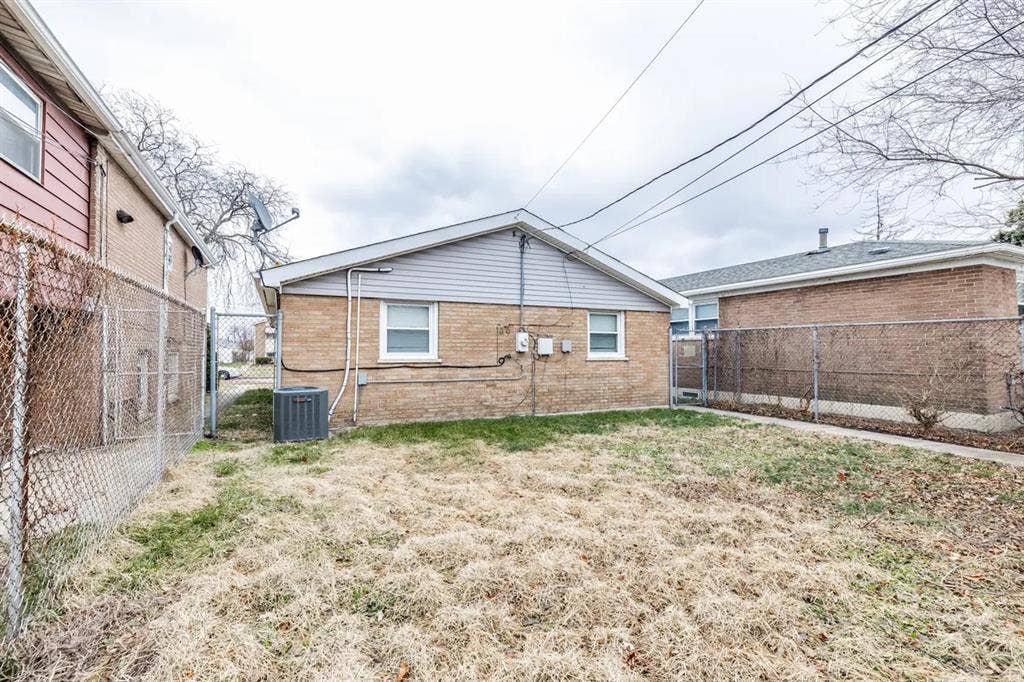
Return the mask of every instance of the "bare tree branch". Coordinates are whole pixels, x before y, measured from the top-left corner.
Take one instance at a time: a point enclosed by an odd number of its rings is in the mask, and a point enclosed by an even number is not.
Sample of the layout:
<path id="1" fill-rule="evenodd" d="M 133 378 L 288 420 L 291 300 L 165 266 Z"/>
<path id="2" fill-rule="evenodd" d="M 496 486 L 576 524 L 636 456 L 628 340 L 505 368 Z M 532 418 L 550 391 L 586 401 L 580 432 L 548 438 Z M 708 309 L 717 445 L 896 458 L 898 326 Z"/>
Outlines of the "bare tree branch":
<path id="1" fill-rule="evenodd" d="M 139 150 L 181 205 L 190 221 L 209 245 L 219 262 L 213 273 L 213 283 L 220 303 L 253 302 L 253 293 L 250 278 L 252 272 L 272 262 L 287 260 L 287 252 L 278 234 L 255 237 L 250 229 L 255 217 L 247 202 L 250 195 L 258 197 L 273 215 L 283 215 L 291 204 L 291 195 L 281 183 L 238 164 L 224 163 L 218 156 L 216 149 L 182 127 L 174 112 L 157 101 L 127 89 L 106 90 L 104 97 Z"/>
<path id="2" fill-rule="evenodd" d="M 840 128 L 831 124 L 858 109 L 863 102 L 832 102 L 830 114 L 811 110 L 803 120 L 805 128 L 825 131 L 804 157 L 817 176 L 824 181 L 830 196 L 853 191 L 864 197 L 865 233 L 873 234 L 883 219 L 891 235 L 911 232 L 989 234 L 1003 226 L 1008 212 L 1021 201 L 1024 176 L 1024 27 L 1006 31 L 1024 19 L 1024 7 L 1019 0 L 961 0 L 932 10 L 950 13 L 924 32 L 914 21 L 890 37 L 892 44 L 907 42 L 889 60 L 886 72 L 865 85 L 864 102 L 895 92 L 886 102 L 856 116 Z M 895 26 L 920 6 L 913 0 L 847 0 L 843 17 L 853 25 L 852 43 L 865 42 Z M 987 40 L 992 41 L 912 86 L 907 84 Z M 927 226 L 912 215 L 926 213 Z"/>

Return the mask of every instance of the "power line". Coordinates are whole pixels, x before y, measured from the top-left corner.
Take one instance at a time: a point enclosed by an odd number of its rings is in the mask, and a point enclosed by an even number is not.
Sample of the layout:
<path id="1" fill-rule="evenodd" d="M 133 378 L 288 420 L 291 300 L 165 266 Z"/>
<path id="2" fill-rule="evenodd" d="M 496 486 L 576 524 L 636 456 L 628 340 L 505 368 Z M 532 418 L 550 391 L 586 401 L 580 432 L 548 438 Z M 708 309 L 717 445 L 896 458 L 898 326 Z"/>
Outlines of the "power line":
<path id="1" fill-rule="evenodd" d="M 589 214 L 558 226 L 564 228 L 589 220 L 677 170 L 704 157 L 748 132 L 789 105 L 810 89 L 845 66 L 871 48 L 945 0 L 934 0 L 903 21 L 862 47 L 838 64 L 819 76 L 779 105 L 744 128 L 696 155 L 660 173 Z"/>
<path id="2" fill-rule="evenodd" d="M 611 106 L 550 176 L 524 205 L 527 209 L 561 172 L 571 160 L 603 123 L 660 56 L 677 35 L 686 25 L 706 0 L 700 0 L 697 4 L 668 38 L 640 72 L 636 76 L 614 102 Z"/>
<path id="3" fill-rule="evenodd" d="M 814 111 L 813 106 L 825 98 L 878 64 L 908 43 L 918 37 L 965 4 L 966 0 L 961 0 L 958 4 L 903 40 L 833 87 L 820 95 L 771 128 L 668 195 L 656 203 L 632 217 L 599 239 L 587 245 L 592 245 L 609 238 L 613 237 L 630 224 L 646 215 L 742 153 L 803 113 L 808 110 Z"/>
<path id="4" fill-rule="evenodd" d="M 964 52 L 922 75 L 834 122 L 830 122 L 828 126 L 804 138 L 799 141 L 720 182 L 639 222 L 605 236 L 589 245 L 588 248 L 607 239 L 632 230 L 705 195 L 731 182 L 793 150 L 810 140 L 834 128 L 874 106 L 932 75 L 942 69 L 978 50 L 992 41 L 1002 38 L 1006 33 L 1024 25 L 1022 21 Z"/>

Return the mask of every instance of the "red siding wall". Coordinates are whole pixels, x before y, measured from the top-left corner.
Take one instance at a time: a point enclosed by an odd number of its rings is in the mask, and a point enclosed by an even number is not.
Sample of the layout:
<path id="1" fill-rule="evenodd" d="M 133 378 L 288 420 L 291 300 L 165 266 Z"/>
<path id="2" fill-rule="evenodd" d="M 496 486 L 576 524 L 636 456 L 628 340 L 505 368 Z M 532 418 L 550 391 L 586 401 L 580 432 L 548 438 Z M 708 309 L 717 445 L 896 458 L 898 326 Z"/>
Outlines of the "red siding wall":
<path id="1" fill-rule="evenodd" d="M 91 141 L 89 135 L 57 106 L 46 90 L 0 44 L 0 60 L 24 82 L 43 102 L 43 138 L 42 183 L 0 158 L 0 211 L 11 216 L 18 214 L 23 219 L 56 234 L 61 242 L 85 249 L 89 249 L 89 199 Z"/>

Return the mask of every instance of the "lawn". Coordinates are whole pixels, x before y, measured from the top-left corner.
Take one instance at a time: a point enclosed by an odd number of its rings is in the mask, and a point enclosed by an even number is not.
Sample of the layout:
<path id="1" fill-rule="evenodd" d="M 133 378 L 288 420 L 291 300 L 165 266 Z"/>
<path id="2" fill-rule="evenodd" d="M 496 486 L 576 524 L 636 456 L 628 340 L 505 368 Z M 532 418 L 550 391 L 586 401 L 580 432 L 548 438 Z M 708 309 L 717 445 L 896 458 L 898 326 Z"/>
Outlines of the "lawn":
<path id="1" fill-rule="evenodd" d="M 321 443 L 285 444 L 207 442 L 166 478 L 91 563 L 75 575 L 58 608 L 19 642 L 6 668 L 25 678 L 270 679 L 522 679 L 981 678 L 1020 679 L 1024 669 L 1024 470 L 858 441 L 839 440 L 684 410 L 365 427 Z"/>

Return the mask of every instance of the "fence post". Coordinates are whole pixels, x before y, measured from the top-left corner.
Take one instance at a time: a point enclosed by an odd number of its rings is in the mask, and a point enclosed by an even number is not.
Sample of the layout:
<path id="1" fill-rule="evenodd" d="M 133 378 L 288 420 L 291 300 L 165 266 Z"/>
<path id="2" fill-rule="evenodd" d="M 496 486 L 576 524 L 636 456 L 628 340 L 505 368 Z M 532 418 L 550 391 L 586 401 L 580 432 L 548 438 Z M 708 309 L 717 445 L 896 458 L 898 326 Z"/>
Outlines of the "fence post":
<path id="1" fill-rule="evenodd" d="M 168 303 L 165 295 L 160 295 L 158 314 L 157 363 L 156 417 L 155 421 L 156 437 L 156 447 L 158 460 L 155 480 L 159 478 L 167 462 L 165 437 L 166 427 L 166 358 Z"/>
<path id="2" fill-rule="evenodd" d="M 100 359 L 101 403 L 101 445 L 109 445 L 109 392 L 108 388 L 109 374 L 109 343 L 110 339 L 109 326 L 109 306 L 103 302 L 101 313 L 101 355 Z M 107 288 L 105 284 L 102 291 L 105 300 Z"/>
<path id="3" fill-rule="evenodd" d="M 203 341 L 201 342 L 200 363 L 198 368 L 199 378 L 199 419 L 197 432 L 201 438 L 205 435 L 206 423 L 206 418 L 207 370 L 207 357 L 208 341 L 206 337 L 207 331 L 207 324 L 202 320 Z"/>
<path id="4" fill-rule="evenodd" d="M 709 333 L 707 329 L 701 331 L 701 363 L 702 403 L 706 408 L 709 404 L 708 393 L 708 365 L 709 351 L 708 347 Z"/>
<path id="5" fill-rule="evenodd" d="M 1021 372 L 1024 372 L 1024 317 L 1021 317 L 1018 322 L 1019 346 L 1019 359 Z"/>
<path id="6" fill-rule="evenodd" d="M 209 348 L 208 354 L 209 358 L 209 364 L 210 408 L 209 413 L 210 433 L 211 437 L 216 437 L 217 429 L 217 378 L 217 346 L 218 348 L 217 313 L 215 307 L 210 307 L 210 325 Z"/>
<path id="7" fill-rule="evenodd" d="M 818 326 L 812 326 L 812 371 L 813 393 L 813 417 L 815 421 L 819 421 L 819 351 Z"/>
<path id="8" fill-rule="evenodd" d="M 274 389 L 281 389 L 282 362 L 281 343 L 283 333 L 283 314 L 279 306 L 276 313 L 274 342 L 275 362 L 275 366 Z M 265 338 L 263 341 L 265 347 Z"/>
<path id="9" fill-rule="evenodd" d="M 741 358 L 741 332 L 737 330 L 733 332 L 735 340 L 734 347 L 734 378 L 735 398 L 736 402 L 742 402 L 742 381 Z"/>
<path id="10" fill-rule="evenodd" d="M 23 604 L 24 526 L 26 521 L 24 508 L 26 477 L 26 408 L 29 350 L 29 292 L 30 256 L 27 243 L 18 246 L 18 272 L 15 299 L 14 324 L 15 345 L 12 370 L 11 453 L 10 465 L 7 475 L 9 539 L 8 544 L 6 594 L 7 600 L 7 620 L 5 636 L 8 641 L 12 640 L 20 628 Z"/>

